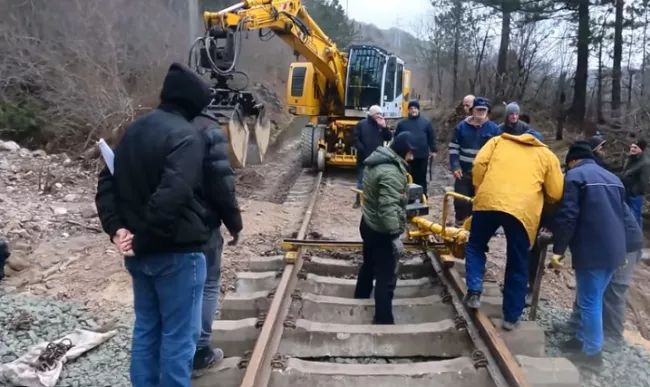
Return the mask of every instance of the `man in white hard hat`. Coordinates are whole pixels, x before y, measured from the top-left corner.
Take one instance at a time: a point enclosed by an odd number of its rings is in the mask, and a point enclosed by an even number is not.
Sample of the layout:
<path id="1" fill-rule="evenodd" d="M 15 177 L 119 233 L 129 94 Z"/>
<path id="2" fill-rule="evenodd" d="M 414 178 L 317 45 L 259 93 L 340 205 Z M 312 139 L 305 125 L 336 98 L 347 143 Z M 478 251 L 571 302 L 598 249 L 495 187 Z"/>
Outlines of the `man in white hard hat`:
<path id="1" fill-rule="evenodd" d="M 368 118 L 359 121 L 353 132 L 354 136 L 354 142 L 357 152 L 357 189 L 363 189 L 363 170 L 364 166 L 363 161 L 386 141 L 390 141 L 393 135 L 386 124 L 381 107 L 373 104 L 368 111 Z M 360 197 L 357 193 L 355 202 L 353 208 L 360 208 Z"/>

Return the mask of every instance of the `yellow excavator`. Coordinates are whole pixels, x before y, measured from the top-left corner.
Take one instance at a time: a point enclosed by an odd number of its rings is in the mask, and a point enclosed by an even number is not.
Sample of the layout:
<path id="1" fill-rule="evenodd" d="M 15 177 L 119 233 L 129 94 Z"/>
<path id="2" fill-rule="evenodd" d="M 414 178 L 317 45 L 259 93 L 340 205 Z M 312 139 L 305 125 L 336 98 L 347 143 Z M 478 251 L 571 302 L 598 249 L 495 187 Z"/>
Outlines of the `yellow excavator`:
<path id="1" fill-rule="evenodd" d="M 231 154 L 239 165 L 245 164 L 249 143 L 249 132 L 241 124 L 243 118 L 256 115 L 255 134 L 260 162 L 268 148 L 270 127 L 264 117 L 263 105 L 256 102 L 249 92 L 226 87 L 226 83 L 238 74 L 236 69 L 241 46 L 241 33 L 256 29 L 262 38 L 268 38 L 270 30 L 306 60 L 290 64 L 287 86 L 287 103 L 289 113 L 298 116 L 309 116 L 310 122 L 301 132 L 301 159 L 303 167 L 324 170 L 326 166 L 352 167 L 356 165 L 356 151 L 352 132 L 358 121 L 366 117 L 368 109 L 374 105 L 382 106 L 386 120 L 406 117 L 411 76 L 403 60 L 379 47 L 370 45 L 353 45 L 341 51 L 310 16 L 300 0 L 245 0 L 220 11 L 204 13 L 206 36 L 198 39 L 200 67 L 210 70 L 220 86 L 221 95 L 213 105 L 235 110 L 234 118 L 230 119 L 229 132 L 231 147 Z"/>

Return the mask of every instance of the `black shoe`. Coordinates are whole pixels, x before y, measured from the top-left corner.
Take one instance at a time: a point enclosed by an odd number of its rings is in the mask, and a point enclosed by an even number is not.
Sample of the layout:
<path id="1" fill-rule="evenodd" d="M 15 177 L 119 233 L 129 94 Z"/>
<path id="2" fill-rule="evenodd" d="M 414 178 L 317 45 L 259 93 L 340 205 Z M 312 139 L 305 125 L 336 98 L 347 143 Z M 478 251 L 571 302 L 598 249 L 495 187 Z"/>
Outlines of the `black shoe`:
<path id="1" fill-rule="evenodd" d="M 356 201 L 355 201 L 353 205 L 353 209 L 357 209 L 361 207 L 360 202 Z"/>
<path id="2" fill-rule="evenodd" d="M 224 354 L 222 350 L 218 348 L 213 350 L 212 348 L 208 347 L 204 347 L 196 350 L 193 361 L 193 368 L 192 377 L 194 378 L 199 377 L 203 375 L 204 371 L 212 367 L 223 360 Z"/>
<path id="3" fill-rule="evenodd" d="M 568 352 L 576 352 L 581 351 L 583 347 L 583 343 L 579 340 L 577 338 L 573 338 L 567 341 L 566 341 L 559 344 L 559 348 L 563 351 Z"/>
<path id="4" fill-rule="evenodd" d="M 582 352 L 574 354 L 572 354 L 566 357 L 577 367 L 594 373 L 599 373 L 603 365 L 602 351 L 595 355 L 587 355 Z"/>
<path id="5" fill-rule="evenodd" d="M 476 291 L 470 290 L 468 290 L 467 293 L 464 298 L 463 301 L 466 306 L 471 309 L 479 309 L 480 307 L 481 302 L 480 297 L 481 297 L 481 293 Z"/>

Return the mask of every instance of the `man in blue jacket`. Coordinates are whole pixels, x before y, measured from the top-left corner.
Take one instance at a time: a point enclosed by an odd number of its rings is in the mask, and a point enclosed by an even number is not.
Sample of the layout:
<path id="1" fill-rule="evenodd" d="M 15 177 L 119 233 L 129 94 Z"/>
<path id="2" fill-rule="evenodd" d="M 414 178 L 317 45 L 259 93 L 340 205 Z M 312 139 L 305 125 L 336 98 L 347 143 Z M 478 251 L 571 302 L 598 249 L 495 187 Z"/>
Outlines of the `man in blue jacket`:
<path id="1" fill-rule="evenodd" d="M 380 146 L 383 146 L 384 142 L 392 140 L 392 134 L 385 121 L 381 107 L 374 105 L 368 111 L 368 118 L 359 121 L 353 132 L 355 146 L 357 151 L 357 163 L 356 167 L 357 177 L 357 189 L 363 189 L 363 174 L 364 166 L 363 161 Z M 360 208 L 360 197 L 357 193 L 355 202 L 353 208 Z"/>
<path id="2" fill-rule="evenodd" d="M 643 233 L 629 207 L 625 204 L 625 216 L 624 220 L 626 231 L 626 264 L 615 272 L 605 292 L 603 302 L 603 321 L 604 341 L 603 350 L 607 352 L 614 352 L 618 350 L 624 345 L 625 341 L 623 334 L 626 308 L 627 291 L 632 280 L 635 267 L 641 259 L 644 245 L 644 238 Z M 580 324 L 581 317 L 577 302 L 574 302 L 573 311 L 568 321 L 554 324 L 555 330 L 568 334 L 575 334 Z"/>
<path id="3" fill-rule="evenodd" d="M 602 366 L 603 324 L 602 318 L 603 295 L 615 271 L 624 264 L 626 255 L 625 224 L 625 190 L 620 180 L 616 176 L 597 165 L 588 142 L 580 141 L 571 146 L 566 157 L 566 164 L 569 169 L 565 176 L 563 199 L 556 215 L 553 230 L 553 255 L 552 262 L 557 262 L 570 247 L 577 286 L 576 295 L 577 305 L 581 315 L 581 323 L 575 337 L 563 345 L 564 349 L 571 351 L 582 351 L 569 357 L 574 364 L 597 370 Z"/>
<path id="4" fill-rule="evenodd" d="M 454 191 L 460 194 L 472 197 L 475 194 L 471 175 L 474 159 L 477 153 L 490 138 L 501 134 L 499 127 L 493 122 L 488 119 L 489 102 L 482 97 L 476 97 L 473 102 L 472 110 L 471 111 L 472 115 L 458 124 L 452 136 L 449 146 L 449 159 L 451 170 L 455 178 Z M 459 200 L 454 201 L 456 223 L 459 225 L 472 214 L 472 207 L 470 203 Z"/>
<path id="5" fill-rule="evenodd" d="M 403 132 L 408 132 L 412 134 L 414 139 L 413 143 L 415 147 L 413 159 L 410 163 L 410 171 L 413 178 L 413 182 L 423 188 L 424 194 L 428 196 L 427 183 L 427 176 L 428 162 L 430 157 L 435 157 L 437 151 L 435 131 L 430 120 L 420 115 L 420 105 L 417 100 L 413 100 L 408 103 L 409 113 L 408 118 L 400 121 L 396 127 L 395 136 Z"/>

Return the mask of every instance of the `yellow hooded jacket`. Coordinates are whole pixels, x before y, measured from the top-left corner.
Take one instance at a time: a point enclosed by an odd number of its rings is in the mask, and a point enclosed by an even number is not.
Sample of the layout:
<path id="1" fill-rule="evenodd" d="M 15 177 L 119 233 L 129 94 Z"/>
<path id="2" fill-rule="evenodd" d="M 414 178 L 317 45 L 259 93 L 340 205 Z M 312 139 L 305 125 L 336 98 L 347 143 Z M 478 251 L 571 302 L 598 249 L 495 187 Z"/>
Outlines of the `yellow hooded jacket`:
<path id="1" fill-rule="evenodd" d="M 476 190 L 473 206 L 473 211 L 500 211 L 510 214 L 519 220 L 526 229 L 531 247 L 534 243 L 539 225 L 544 202 L 551 204 L 557 203 L 562 199 L 564 178 L 559 160 L 546 145 L 528 133 L 517 136 L 505 133 L 500 136 L 490 139 L 481 149 L 475 158 L 472 172 L 474 185 Z"/>

